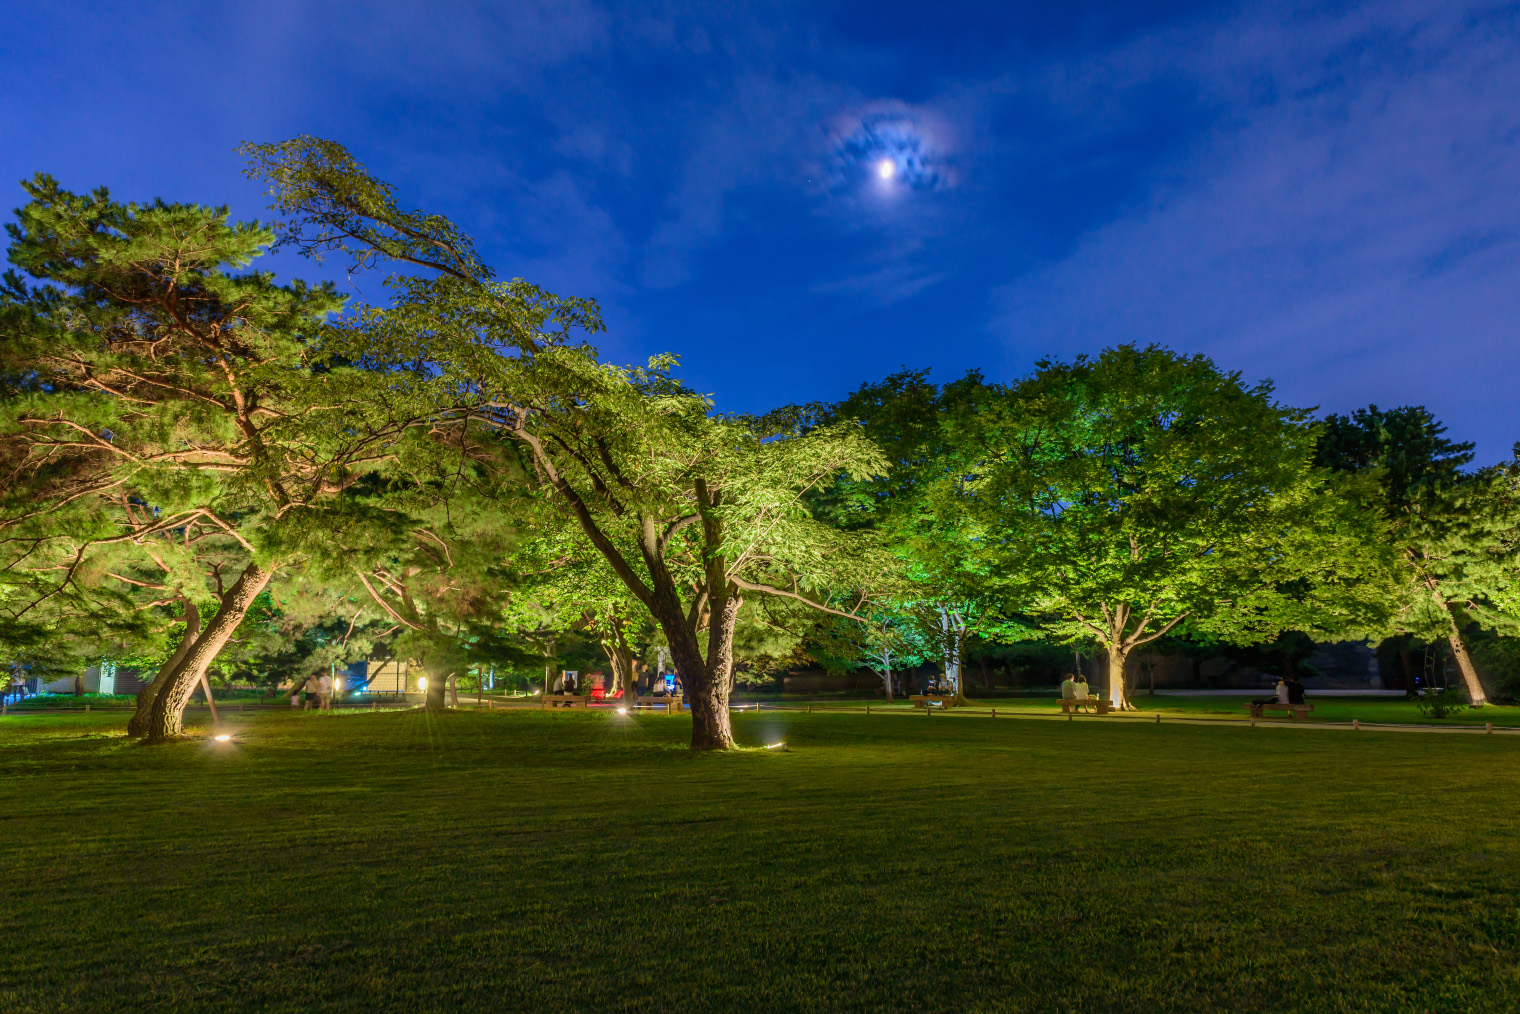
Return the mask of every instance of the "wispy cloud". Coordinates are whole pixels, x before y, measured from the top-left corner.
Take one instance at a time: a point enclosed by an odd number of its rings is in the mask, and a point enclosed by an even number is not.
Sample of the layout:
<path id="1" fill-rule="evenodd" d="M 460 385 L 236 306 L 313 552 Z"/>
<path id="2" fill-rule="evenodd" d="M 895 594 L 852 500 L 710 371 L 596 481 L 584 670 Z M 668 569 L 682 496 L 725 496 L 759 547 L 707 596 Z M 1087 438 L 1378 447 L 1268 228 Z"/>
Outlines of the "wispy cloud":
<path id="1" fill-rule="evenodd" d="M 1364 403 L 1425 403 L 1462 433 L 1520 433 L 1520 415 L 1508 384 L 1493 381 L 1520 368 L 1520 185 L 1520 44 L 1513 11 L 1447 10 L 1438 16 L 1404 7 L 1372 20 L 1364 10 L 1344 17 L 1276 22 L 1252 19 L 1222 26 L 1199 45 L 1144 49 L 1146 62 L 1165 60 L 1198 76 L 1199 87 L 1228 102 L 1231 112 L 1176 163 L 1157 172 L 1150 201 L 1083 238 L 1069 255 L 1011 281 L 997 294 L 995 331 L 1019 350 L 1081 351 L 1123 340 L 1158 341 L 1206 352 L 1252 376 L 1276 376 L 1284 397 L 1340 411 Z M 1508 451 L 1504 438 L 1488 437 L 1482 451 L 1492 458 Z"/>

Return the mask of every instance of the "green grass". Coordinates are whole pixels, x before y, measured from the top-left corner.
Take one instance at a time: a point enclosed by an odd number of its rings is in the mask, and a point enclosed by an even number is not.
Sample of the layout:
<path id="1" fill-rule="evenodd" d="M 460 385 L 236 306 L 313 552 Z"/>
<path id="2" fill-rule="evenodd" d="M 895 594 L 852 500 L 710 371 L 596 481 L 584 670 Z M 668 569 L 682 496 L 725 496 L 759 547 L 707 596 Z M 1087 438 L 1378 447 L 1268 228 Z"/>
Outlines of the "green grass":
<path id="1" fill-rule="evenodd" d="M 1520 736 L 1454 736 L 1089 720 L 1080 722 L 764 712 L 736 720 L 744 743 L 787 742 L 792 750 L 691 756 L 688 718 L 496 711 L 242 715 L 235 743 L 134 747 L 119 737 L 123 715 L 22 715 L 0 720 L 0 1011 L 939 1011 L 1513 1011 L 1520 991 L 1520 842 L 1515 833 Z"/>
<path id="2" fill-rule="evenodd" d="M 1396 697 L 1346 696 L 1311 694 L 1308 701 L 1314 706 L 1309 722 L 1350 723 L 1354 717 L 1364 723 L 1409 724 L 1437 726 L 1482 726 L 1490 721 L 1497 728 L 1520 728 L 1520 705 L 1490 705 L 1476 709 L 1467 708 L 1443 719 L 1434 719 L 1421 714 L 1415 701 Z M 1246 705 L 1252 697 L 1229 695 L 1174 696 L 1169 694 L 1150 696 L 1140 692 L 1133 699 L 1141 715 L 1126 717 L 1150 719 L 1159 712 L 1165 718 L 1250 721 Z M 1059 713 L 1059 705 L 1054 695 L 1044 697 L 973 700 L 978 709 L 996 709 L 999 715 L 1049 715 Z M 1262 721 L 1290 724 L 1293 720 L 1283 713 L 1270 713 Z M 1256 696 L 1271 696 L 1267 691 Z M 853 703 L 862 707 L 865 701 Z"/>

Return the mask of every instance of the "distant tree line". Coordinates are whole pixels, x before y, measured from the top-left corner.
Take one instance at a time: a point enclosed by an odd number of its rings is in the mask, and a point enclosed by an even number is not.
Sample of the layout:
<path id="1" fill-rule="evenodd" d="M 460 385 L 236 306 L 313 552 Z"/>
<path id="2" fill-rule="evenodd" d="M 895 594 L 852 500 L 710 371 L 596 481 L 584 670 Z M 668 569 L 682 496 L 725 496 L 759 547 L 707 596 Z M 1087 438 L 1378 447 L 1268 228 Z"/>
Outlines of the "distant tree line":
<path id="1" fill-rule="evenodd" d="M 1502 662 L 1515 629 L 1520 465 L 1471 469 L 1472 445 L 1452 442 L 1422 407 L 1315 418 L 1200 357 L 1127 344 L 1067 362 L 1047 360 L 1008 385 L 972 373 L 941 387 L 920 370 L 898 373 L 832 404 L 784 407 L 760 416 L 723 414 L 677 379 L 673 355 L 622 368 L 603 362 L 591 340 L 603 329 L 597 304 L 499 278 L 448 218 L 408 209 L 336 143 L 304 138 L 243 149 L 278 218 L 273 225 L 231 222 L 227 209 L 71 193 L 39 174 L 11 225 L 0 314 L 0 650 L 10 667 L 55 670 L 107 658 L 152 670 L 130 730 L 154 743 L 179 736 L 189 695 L 210 675 L 240 673 L 275 685 L 372 656 L 417 660 L 430 675 L 426 707 L 486 675 L 547 686 L 558 666 L 606 658 L 615 684 L 635 693 L 657 650 L 669 652 L 692 708 L 694 748 L 731 746 L 728 700 L 737 682 L 808 658 L 876 672 L 888 697 L 901 670 L 929 662 L 964 696 L 969 662 L 1078 649 L 1104 658 L 1112 704 L 1130 707 L 1132 658 L 1148 649 L 1265 651 L 1293 663 L 1313 641 L 1367 639 L 1403 654 L 1446 644 L 1474 706 L 1487 700 L 1473 644 Z M 281 282 L 250 265 L 276 246 L 384 273 L 383 300 L 351 307 L 330 283 Z"/>

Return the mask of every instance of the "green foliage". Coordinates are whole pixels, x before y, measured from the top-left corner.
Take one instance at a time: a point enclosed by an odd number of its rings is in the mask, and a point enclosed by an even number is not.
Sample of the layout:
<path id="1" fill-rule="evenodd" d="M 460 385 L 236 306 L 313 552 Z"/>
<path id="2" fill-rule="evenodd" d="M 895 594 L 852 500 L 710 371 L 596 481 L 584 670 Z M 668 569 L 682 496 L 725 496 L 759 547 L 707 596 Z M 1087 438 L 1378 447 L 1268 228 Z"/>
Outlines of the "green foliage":
<path id="1" fill-rule="evenodd" d="M 553 296 L 519 280 L 498 283 L 454 225 L 437 216 L 400 211 L 388 186 L 373 179 L 341 147 L 300 137 L 285 144 L 244 148 L 290 226 L 284 238 L 312 254 L 338 250 L 360 266 L 389 261 L 431 270 L 423 274 L 392 276 L 390 305 L 366 307 L 323 335 L 329 351 L 384 372 L 416 371 L 468 402 L 448 424 L 460 448 L 506 460 L 508 444 L 530 492 L 502 491 L 504 507 L 576 526 L 626 592 L 655 618 L 689 687 L 711 687 L 700 708 L 703 716 L 724 714 L 735 623 L 746 596 L 773 595 L 839 611 L 843 595 L 867 586 L 882 570 L 868 540 L 820 523 L 807 508 L 806 495 L 841 474 L 872 475 L 883 465 L 877 448 L 852 425 L 804 429 L 784 414 L 762 419 L 713 415 L 707 399 L 685 388 L 673 374 L 674 357 L 656 355 L 643 367 L 606 365 L 586 339 L 603 328 L 595 302 Z M 710 745 L 727 746 L 726 714 L 702 734 Z"/>
<path id="2" fill-rule="evenodd" d="M 1276 404 L 1269 384 L 1248 387 L 1201 356 L 1182 357 L 1160 348 L 1123 346 L 1068 364 L 1045 361 L 980 423 L 980 458 L 972 468 L 939 480 L 931 500 L 936 518 L 960 514 L 980 526 L 974 537 L 986 569 L 1042 628 L 1073 643 L 1091 637 L 1121 656 L 1185 622 L 1208 637 L 1243 643 L 1271 638 L 1287 628 L 1336 637 L 1375 627 L 1384 617 L 1389 564 L 1379 551 L 1377 515 L 1362 509 L 1367 491 L 1313 467 L 1316 433 L 1305 412 Z"/>
<path id="3" fill-rule="evenodd" d="M 380 655 L 398 628 L 363 599 L 327 584 L 295 579 L 289 574 L 257 599 L 222 660 L 232 678 L 276 688 Z"/>
<path id="4" fill-rule="evenodd" d="M 1513 462 L 1471 473 L 1461 471 L 1471 460 L 1471 444 L 1448 441 L 1444 428 L 1419 405 L 1384 412 L 1372 406 L 1349 417 L 1331 416 L 1318 457 L 1336 469 L 1361 472 L 1379 483 L 1392 546 L 1403 564 L 1401 581 L 1391 594 L 1393 605 L 1385 635 L 1411 635 L 1420 640 L 1448 639 L 1453 643 L 1471 702 L 1483 704 L 1486 695 L 1462 647 L 1464 629 L 1474 624 L 1487 631 L 1512 636 L 1520 633 L 1520 466 Z"/>
<path id="5" fill-rule="evenodd" d="M 1396 510 L 1417 502 L 1432 492 L 1437 493 L 1460 482 L 1464 468 L 1472 459 L 1472 442 L 1455 443 L 1444 436 L 1446 429 L 1422 406 L 1407 406 L 1385 411 L 1373 405 L 1346 415 L 1331 414 L 1324 419 L 1316 454 L 1316 464 L 1341 472 L 1377 472 L 1389 503 Z"/>
<path id="6" fill-rule="evenodd" d="M 1481 669 L 1492 681 L 1493 696 L 1498 700 L 1512 702 L 1520 699 L 1520 638 L 1490 636 L 1484 637 L 1474 637 L 1472 649 Z"/>
<path id="7" fill-rule="evenodd" d="M 1457 713 L 1467 706 L 1467 697 L 1459 687 L 1452 685 L 1438 689 L 1427 687 L 1417 700 L 1416 705 L 1421 714 L 1434 719 L 1442 719 Z"/>
<path id="8" fill-rule="evenodd" d="M 407 512 L 419 503 L 436 502 L 452 461 L 439 444 L 457 403 L 445 382 L 402 367 L 379 371 L 335 350 L 327 338 L 345 332 L 328 321 L 344 304 L 332 285 L 277 284 L 269 273 L 240 272 L 274 240 L 276 233 L 256 223 L 230 223 L 225 208 L 116 202 L 105 189 L 77 196 L 43 174 L 24 184 L 30 199 L 8 228 L 10 261 L 44 283 L 30 289 L 13 271 L 0 298 L 0 373 L 9 383 L 0 407 L 0 460 L 7 479 L 0 500 L 0 623 L 12 644 L 67 637 L 70 623 L 112 632 L 118 652 L 163 633 L 186 608 L 213 608 L 255 560 L 266 568 L 343 556 L 346 534 L 412 525 Z"/>

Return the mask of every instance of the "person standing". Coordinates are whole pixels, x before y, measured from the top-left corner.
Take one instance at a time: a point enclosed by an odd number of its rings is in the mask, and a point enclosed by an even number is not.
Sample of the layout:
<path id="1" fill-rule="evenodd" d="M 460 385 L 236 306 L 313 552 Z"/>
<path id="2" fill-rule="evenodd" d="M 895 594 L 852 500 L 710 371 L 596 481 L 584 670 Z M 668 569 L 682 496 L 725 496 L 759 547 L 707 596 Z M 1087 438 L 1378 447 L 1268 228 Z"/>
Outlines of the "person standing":
<path id="1" fill-rule="evenodd" d="M 334 678 L 329 674 L 324 674 L 318 678 L 318 704 L 319 710 L 330 711 L 334 685 Z"/>

